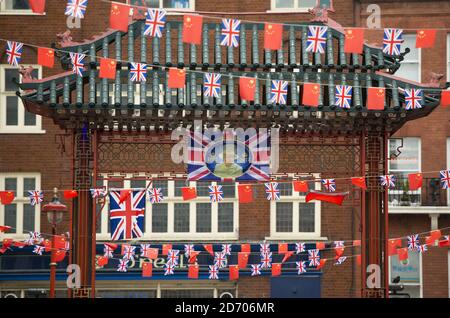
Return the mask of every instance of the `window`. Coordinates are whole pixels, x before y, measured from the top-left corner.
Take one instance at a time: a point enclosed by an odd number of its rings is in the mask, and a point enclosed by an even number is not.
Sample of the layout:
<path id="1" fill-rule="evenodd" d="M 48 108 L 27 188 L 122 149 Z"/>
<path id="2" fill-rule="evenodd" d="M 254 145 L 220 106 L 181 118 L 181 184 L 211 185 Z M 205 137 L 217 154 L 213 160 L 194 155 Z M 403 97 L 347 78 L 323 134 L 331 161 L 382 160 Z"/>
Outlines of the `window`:
<path id="1" fill-rule="evenodd" d="M 299 239 L 320 238 L 320 201 L 316 201 L 308 203 L 305 202 L 306 193 L 293 192 L 292 183 L 289 182 L 279 183 L 280 194 L 281 198 L 279 201 L 271 201 L 271 230 L 270 239 Z M 320 190 L 320 182 L 309 182 L 310 189 L 315 189 Z"/>
<path id="2" fill-rule="evenodd" d="M 398 261 L 398 255 L 394 255 L 389 257 L 389 279 L 391 283 L 395 277 L 400 277 L 400 281 L 399 283 L 404 285 L 404 290 L 399 293 L 405 294 L 409 294 L 410 298 L 419 298 L 423 297 L 422 282 L 422 256 L 419 252 L 415 251 L 408 251 L 408 260 L 404 261 Z"/>
<path id="3" fill-rule="evenodd" d="M 151 204 L 148 197 L 146 203 L 144 235 L 143 239 L 162 240 L 207 239 L 213 237 L 218 240 L 233 240 L 238 238 L 238 222 L 239 218 L 238 211 L 239 207 L 235 183 L 222 183 L 224 200 L 220 202 L 210 202 L 208 188 L 214 182 L 191 182 L 187 185 L 185 181 L 161 180 L 153 180 L 153 188 L 161 188 L 164 198 L 161 203 Z M 103 179 L 103 186 L 113 188 L 145 188 L 148 184 L 149 180 L 132 180 L 128 178 L 121 180 Z M 98 240 L 110 240 L 108 209 L 108 199 L 102 211 L 97 230 Z M 183 201 L 180 187 L 197 186 L 197 199 L 190 201 Z"/>
<path id="4" fill-rule="evenodd" d="M 13 191 L 15 194 L 15 199 L 10 205 L 0 205 L 0 224 L 10 226 L 13 228 L 4 235 L 13 238 L 23 238 L 31 231 L 39 231 L 40 227 L 40 205 L 30 206 L 27 191 L 30 190 L 40 189 L 40 174 L 30 173 L 2 173 L 0 176 L 0 190 Z"/>
<path id="5" fill-rule="evenodd" d="M 21 76 L 17 68 L 6 65 L 0 65 L 0 133 L 12 133 L 16 134 L 21 133 L 45 133 L 41 129 L 41 124 L 42 120 L 40 116 L 34 114 L 27 111 L 24 107 L 20 98 L 16 96 L 17 86 L 12 81 L 15 77 L 15 79 L 21 80 Z M 33 77 L 40 78 L 41 76 L 41 66 L 34 66 Z"/>
<path id="6" fill-rule="evenodd" d="M 34 14 L 29 6 L 28 1 L 29 0 L 2 0 L 4 1 L 0 1 L 0 14 L 30 14 L 30 15 Z"/>
<path id="7" fill-rule="evenodd" d="M 195 0 L 128 0 L 128 3 L 132 5 L 141 6 L 145 6 L 151 8 L 158 8 L 182 10 L 184 9 L 189 10 L 194 10 L 195 8 Z"/>
<path id="8" fill-rule="evenodd" d="M 406 34 L 404 37 L 404 42 L 402 45 L 402 52 L 408 47 L 411 51 L 405 55 L 405 59 L 401 62 L 401 66 L 395 74 L 396 76 L 417 82 L 421 82 L 421 49 L 416 49 L 416 35 Z"/>
<path id="9" fill-rule="evenodd" d="M 271 10 L 274 11 L 285 11 L 289 10 L 290 11 L 294 10 L 302 12 L 307 12 L 309 8 L 310 9 L 313 8 L 316 4 L 316 0 L 271 0 Z M 330 6 L 330 0 L 321 0 L 320 3 L 322 5 Z"/>

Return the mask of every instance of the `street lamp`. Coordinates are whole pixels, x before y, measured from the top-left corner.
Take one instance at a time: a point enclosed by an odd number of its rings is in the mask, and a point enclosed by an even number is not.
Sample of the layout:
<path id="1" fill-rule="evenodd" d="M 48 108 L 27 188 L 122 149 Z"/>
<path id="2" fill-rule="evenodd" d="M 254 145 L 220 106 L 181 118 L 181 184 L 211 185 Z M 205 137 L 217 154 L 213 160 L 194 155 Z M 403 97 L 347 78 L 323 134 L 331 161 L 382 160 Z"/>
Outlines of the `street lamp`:
<path id="1" fill-rule="evenodd" d="M 55 298 L 56 269 L 57 264 L 55 261 L 55 246 L 56 226 L 62 221 L 64 214 L 68 212 L 67 206 L 62 203 L 59 199 L 58 193 L 58 189 L 54 187 L 54 193 L 53 198 L 51 202 L 43 206 L 42 211 L 47 213 L 47 218 L 52 227 L 52 243 L 50 269 L 50 298 Z"/>

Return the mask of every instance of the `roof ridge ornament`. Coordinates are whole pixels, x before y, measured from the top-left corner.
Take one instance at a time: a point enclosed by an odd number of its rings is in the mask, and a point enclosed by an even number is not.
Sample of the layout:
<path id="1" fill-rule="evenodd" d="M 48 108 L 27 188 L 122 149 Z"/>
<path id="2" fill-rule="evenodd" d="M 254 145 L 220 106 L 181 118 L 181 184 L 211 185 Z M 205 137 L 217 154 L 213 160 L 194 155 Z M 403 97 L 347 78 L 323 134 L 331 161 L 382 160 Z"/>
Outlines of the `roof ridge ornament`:
<path id="1" fill-rule="evenodd" d="M 328 21 L 328 12 L 334 13 L 335 12 L 333 2 L 333 0 L 330 0 L 329 7 L 325 4 L 320 5 L 320 0 L 316 0 L 316 4 L 313 9 L 309 9 L 308 12 L 314 16 L 310 21 L 313 22 L 318 22 L 327 23 Z"/>
<path id="2" fill-rule="evenodd" d="M 19 72 L 21 74 L 22 78 L 22 83 L 29 83 L 34 81 L 38 79 L 34 78 L 33 79 L 32 73 L 34 69 L 32 66 L 25 67 L 22 65 L 20 65 Z"/>
<path id="3" fill-rule="evenodd" d="M 66 32 L 60 33 L 59 33 L 56 35 L 60 42 L 60 46 L 62 47 L 69 46 L 76 43 L 72 42 L 73 39 L 71 35 L 71 31 L 69 30 L 64 31 Z"/>
<path id="4" fill-rule="evenodd" d="M 430 78 L 428 83 L 426 84 L 430 87 L 440 88 L 440 81 L 444 76 L 444 74 L 441 74 L 430 71 Z"/>

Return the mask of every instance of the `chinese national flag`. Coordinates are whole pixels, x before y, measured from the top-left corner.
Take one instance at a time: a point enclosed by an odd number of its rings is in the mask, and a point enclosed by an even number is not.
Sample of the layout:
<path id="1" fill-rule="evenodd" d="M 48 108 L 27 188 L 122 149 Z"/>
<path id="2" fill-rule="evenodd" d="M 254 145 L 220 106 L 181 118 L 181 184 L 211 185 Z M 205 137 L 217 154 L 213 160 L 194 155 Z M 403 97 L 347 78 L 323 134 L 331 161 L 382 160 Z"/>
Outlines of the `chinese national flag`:
<path id="1" fill-rule="evenodd" d="M 54 247 L 57 249 L 65 249 L 66 243 L 66 238 L 63 236 L 56 235 L 55 237 L 54 235 Z"/>
<path id="2" fill-rule="evenodd" d="M 15 197 L 14 192 L 10 191 L 0 191 L 0 200 L 1 204 L 6 205 L 11 204 Z"/>
<path id="3" fill-rule="evenodd" d="M 30 7 L 33 13 L 43 14 L 45 11 L 45 5 L 46 1 L 44 0 L 28 0 L 29 4 Z"/>
<path id="4" fill-rule="evenodd" d="M 445 247 L 450 246 L 450 238 L 449 240 L 447 235 L 447 238 L 443 240 L 440 240 L 439 243 L 439 247 Z"/>
<path id="5" fill-rule="evenodd" d="M 103 256 L 99 256 L 101 257 L 98 257 L 97 261 L 98 265 L 102 267 L 108 264 L 108 257 Z"/>
<path id="6" fill-rule="evenodd" d="M 191 251 L 191 254 L 190 252 L 188 263 L 191 264 L 195 263 L 197 259 L 197 256 L 201 253 L 198 251 Z"/>
<path id="7" fill-rule="evenodd" d="M 214 256 L 214 253 L 212 244 L 205 244 L 203 245 L 206 251 L 213 256 Z"/>
<path id="8" fill-rule="evenodd" d="M 194 187 L 184 187 L 182 188 L 181 188 L 183 200 L 185 201 L 197 198 L 196 188 Z"/>
<path id="9" fill-rule="evenodd" d="M 435 230 L 430 232 L 430 237 L 435 240 L 439 240 L 442 235 L 440 230 Z"/>
<path id="10" fill-rule="evenodd" d="M 430 236 L 426 236 L 425 239 L 426 245 L 433 246 L 435 242 L 435 239 Z"/>
<path id="11" fill-rule="evenodd" d="M 169 250 L 173 249 L 172 248 L 172 244 L 163 244 L 162 249 L 162 255 L 168 255 Z"/>
<path id="12" fill-rule="evenodd" d="M 0 226 L 0 233 L 3 232 L 5 233 L 6 232 L 10 230 L 12 228 L 9 226 Z"/>
<path id="13" fill-rule="evenodd" d="M 295 251 L 289 251 L 287 252 L 286 252 L 283 258 L 282 263 L 286 262 L 289 258 L 293 256 L 294 252 Z"/>
<path id="14" fill-rule="evenodd" d="M 325 259 L 321 259 L 318 266 L 315 268 L 318 270 L 322 269 L 325 265 L 327 260 Z"/>
<path id="15" fill-rule="evenodd" d="M 367 188 L 366 185 L 366 181 L 365 177 L 354 177 L 352 178 L 351 179 L 351 183 L 356 186 L 365 190 Z"/>
<path id="16" fill-rule="evenodd" d="M 146 257 L 150 259 L 154 259 L 153 260 L 158 258 L 158 252 L 159 252 L 158 248 L 151 248 L 147 249 L 144 255 L 144 257 Z"/>
<path id="17" fill-rule="evenodd" d="M 436 33 L 437 31 L 433 29 L 423 30 L 423 29 L 417 31 L 416 42 L 416 48 L 431 48 L 434 46 L 436 37 Z"/>
<path id="18" fill-rule="evenodd" d="M 116 61 L 112 59 L 105 58 L 101 58 L 100 61 L 100 65 L 99 78 L 114 79 L 115 79 L 116 75 Z"/>
<path id="19" fill-rule="evenodd" d="M 78 196 L 78 192 L 75 190 L 64 190 L 64 194 L 63 195 L 65 199 L 69 199 L 76 198 Z"/>
<path id="20" fill-rule="evenodd" d="M 128 25 L 130 13 L 130 6 L 125 4 L 112 3 L 111 7 L 110 16 L 110 28 L 124 32 L 128 32 Z"/>
<path id="21" fill-rule="evenodd" d="M 281 275 L 281 271 L 282 265 L 281 263 L 273 263 L 272 266 L 272 277 L 279 276 Z"/>
<path id="22" fill-rule="evenodd" d="M 354 240 L 353 242 L 353 246 L 361 246 L 361 240 Z"/>
<path id="23" fill-rule="evenodd" d="M 364 29 L 349 29 L 345 31 L 345 37 L 344 52 L 347 53 L 351 53 L 360 54 L 363 52 L 364 36 Z"/>
<path id="24" fill-rule="evenodd" d="M 189 265 L 188 268 L 188 278 L 193 279 L 198 279 L 199 270 L 199 266 L 197 265 Z"/>
<path id="25" fill-rule="evenodd" d="M 185 15 L 184 17 L 183 24 L 183 28 L 182 39 L 184 43 L 188 43 L 197 45 L 201 45 L 202 27 L 203 17 L 198 15 Z"/>
<path id="26" fill-rule="evenodd" d="M 250 244 L 241 244 L 241 252 L 250 253 L 251 251 L 251 249 Z"/>
<path id="27" fill-rule="evenodd" d="M 325 243 L 321 242 L 317 242 L 316 245 L 316 249 L 322 250 L 325 249 Z"/>
<path id="28" fill-rule="evenodd" d="M 14 241 L 13 244 L 14 247 L 18 247 L 21 248 L 27 246 L 27 244 L 23 242 L 18 241 Z"/>
<path id="29" fill-rule="evenodd" d="M 279 243 L 278 246 L 278 253 L 281 254 L 286 253 L 288 250 L 288 245 L 285 243 Z"/>
<path id="30" fill-rule="evenodd" d="M 124 255 L 126 250 L 127 249 L 131 247 L 131 245 L 129 244 L 122 244 L 121 249 L 121 255 Z"/>
<path id="31" fill-rule="evenodd" d="M 320 87 L 318 84 L 314 83 L 306 83 L 304 84 L 303 85 L 303 90 L 302 103 L 304 106 L 308 106 L 317 107 L 319 102 Z"/>
<path id="32" fill-rule="evenodd" d="M 45 251 L 51 251 L 52 247 L 52 243 L 51 240 L 47 239 L 45 239 L 42 243 L 43 247 L 44 245 Z"/>
<path id="33" fill-rule="evenodd" d="M 229 279 L 230 281 L 234 280 L 238 280 L 239 276 L 239 266 L 237 265 L 230 265 L 229 268 Z"/>
<path id="34" fill-rule="evenodd" d="M 421 188 L 422 187 L 423 177 L 421 173 L 417 173 L 415 174 L 408 174 L 409 188 L 411 190 L 417 190 Z"/>
<path id="35" fill-rule="evenodd" d="M 2 244 L 2 248 L 6 249 L 10 247 L 12 245 L 13 241 L 12 239 L 3 239 Z"/>
<path id="36" fill-rule="evenodd" d="M 309 190 L 307 181 L 293 181 L 293 183 L 294 191 L 299 192 L 308 192 L 308 190 Z"/>
<path id="37" fill-rule="evenodd" d="M 306 195 L 305 201 L 308 202 L 313 200 L 317 200 L 334 204 L 338 205 L 342 205 L 346 195 L 348 195 L 348 192 L 342 193 L 336 193 L 338 192 L 333 193 L 323 192 L 312 190 Z"/>
<path id="38" fill-rule="evenodd" d="M 168 87 L 172 89 L 178 88 L 177 89 L 186 87 L 185 86 L 186 76 L 186 71 L 183 69 L 173 68 L 169 68 L 168 79 Z"/>
<path id="39" fill-rule="evenodd" d="M 126 201 L 129 196 L 131 195 L 132 191 L 130 190 L 121 190 L 120 194 L 119 203 L 120 204 Z"/>
<path id="40" fill-rule="evenodd" d="M 243 185 L 238 185 L 238 194 L 239 202 L 242 203 L 246 203 L 253 202 L 253 193 L 251 185 L 245 184 L 241 184 Z"/>
<path id="41" fill-rule="evenodd" d="M 265 23 L 264 36 L 264 49 L 269 50 L 280 50 L 282 47 L 282 43 L 283 25 L 281 24 Z"/>
<path id="42" fill-rule="evenodd" d="M 445 107 L 450 106 L 450 90 L 445 90 L 441 92 L 441 106 Z"/>
<path id="43" fill-rule="evenodd" d="M 356 257 L 357 265 L 360 266 L 361 266 L 362 258 L 361 260 L 361 255 L 357 255 Z"/>
<path id="44" fill-rule="evenodd" d="M 49 48 L 41 47 L 39 47 L 38 50 L 38 63 L 39 65 L 51 68 L 55 67 L 54 66 L 54 50 Z"/>
<path id="45" fill-rule="evenodd" d="M 239 268 L 244 269 L 247 267 L 249 257 L 249 253 L 245 252 L 239 252 L 238 255 L 238 262 Z"/>
<path id="46" fill-rule="evenodd" d="M 385 102 L 385 88 L 371 87 L 369 89 L 368 87 L 367 99 L 367 103 L 366 105 L 368 110 L 384 110 Z"/>
<path id="47" fill-rule="evenodd" d="M 151 262 L 144 262 L 142 265 L 142 277 L 152 277 L 152 275 L 153 267 Z"/>
<path id="48" fill-rule="evenodd" d="M 243 100 L 250 101 L 254 101 L 255 98 L 256 80 L 255 78 L 241 77 L 239 80 L 239 88 L 240 98 Z"/>
<path id="49" fill-rule="evenodd" d="M 56 264 L 57 263 L 63 261 L 66 255 L 66 251 L 59 250 L 55 251 L 52 255 L 52 258 Z"/>
<path id="50" fill-rule="evenodd" d="M 406 248 L 401 248 L 397 249 L 397 252 L 399 261 L 407 260 L 408 258 L 408 248 L 404 247 Z"/>
<path id="51" fill-rule="evenodd" d="M 341 257 L 344 253 L 344 248 L 342 247 L 339 247 L 335 248 L 336 259 L 337 258 Z"/>

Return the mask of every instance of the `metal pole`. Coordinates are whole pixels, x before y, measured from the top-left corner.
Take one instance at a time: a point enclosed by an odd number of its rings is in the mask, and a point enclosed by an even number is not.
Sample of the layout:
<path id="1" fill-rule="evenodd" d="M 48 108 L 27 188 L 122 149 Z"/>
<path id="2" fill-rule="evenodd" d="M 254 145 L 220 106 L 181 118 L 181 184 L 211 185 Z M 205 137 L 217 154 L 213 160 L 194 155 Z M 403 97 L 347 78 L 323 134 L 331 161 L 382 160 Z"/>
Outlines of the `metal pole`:
<path id="1" fill-rule="evenodd" d="M 57 265 L 55 261 L 55 241 L 56 229 L 55 225 L 52 225 L 52 241 L 51 248 L 52 248 L 51 252 L 50 273 L 50 298 L 55 298 L 55 294 L 56 274 L 56 267 Z"/>

